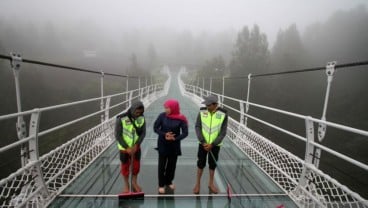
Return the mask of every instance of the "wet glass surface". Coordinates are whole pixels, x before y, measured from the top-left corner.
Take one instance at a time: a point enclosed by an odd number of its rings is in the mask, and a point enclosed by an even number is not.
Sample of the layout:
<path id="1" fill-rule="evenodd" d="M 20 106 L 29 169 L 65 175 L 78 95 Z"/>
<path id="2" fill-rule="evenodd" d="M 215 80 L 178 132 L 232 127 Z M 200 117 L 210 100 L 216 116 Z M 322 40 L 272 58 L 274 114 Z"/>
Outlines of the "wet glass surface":
<path id="1" fill-rule="evenodd" d="M 195 104 L 181 95 L 174 75 L 172 79 L 171 87 L 168 96 L 157 100 L 146 109 L 145 115 L 147 123 L 147 134 L 142 146 L 142 152 L 141 169 L 138 180 L 146 196 L 143 200 L 130 200 L 119 202 L 117 194 L 121 193 L 123 186 L 123 180 L 120 174 L 120 163 L 117 148 L 115 144 L 110 147 L 98 158 L 75 180 L 67 188 L 49 207 L 276 207 L 282 205 L 286 207 L 296 207 L 292 201 L 276 184 L 230 141 L 225 139 L 220 151 L 218 165 L 215 176 L 215 182 L 220 192 L 219 195 L 209 196 L 183 196 L 191 195 L 196 176 L 196 161 L 198 144 L 194 130 L 194 125 L 199 109 Z M 158 153 L 155 149 L 157 142 L 157 136 L 153 131 L 153 123 L 157 117 L 163 110 L 163 102 L 169 98 L 179 99 L 181 107 L 181 112 L 188 117 L 189 125 L 189 136 L 182 141 L 182 155 L 178 159 L 174 183 L 176 187 L 174 195 L 169 197 L 155 197 L 158 192 Z M 206 166 L 202 177 L 200 194 L 208 195 L 208 166 Z M 226 195 L 226 189 L 228 183 L 234 194 L 244 194 L 241 196 L 232 198 L 230 204 Z M 87 195 L 82 197 L 79 195 Z"/>
<path id="2" fill-rule="evenodd" d="M 233 208 L 242 207 L 270 208 L 285 207 L 297 207 L 290 200 L 289 198 L 284 196 L 276 197 L 233 197 L 230 202 L 226 197 L 196 196 L 198 197 L 168 197 L 150 198 L 146 198 L 143 200 L 135 200 L 119 201 L 118 199 L 108 198 L 73 198 L 73 200 L 60 197 L 53 203 L 51 207 L 86 207 L 90 208 L 105 207 L 134 208 L 144 208 L 148 207 L 157 208 L 187 208 L 191 207 L 200 208 L 216 208 L 235 207 Z"/>

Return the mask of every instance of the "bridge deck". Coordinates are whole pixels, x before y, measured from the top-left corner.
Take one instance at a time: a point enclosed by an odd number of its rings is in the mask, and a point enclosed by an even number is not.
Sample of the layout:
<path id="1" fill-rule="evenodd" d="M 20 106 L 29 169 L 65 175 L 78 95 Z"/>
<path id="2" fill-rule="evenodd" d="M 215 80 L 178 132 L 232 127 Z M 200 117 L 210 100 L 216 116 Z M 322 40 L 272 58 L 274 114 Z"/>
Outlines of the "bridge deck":
<path id="1" fill-rule="evenodd" d="M 220 153 L 219 166 L 216 172 L 215 180 L 221 194 L 210 196 L 208 192 L 207 184 L 208 170 L 206 169 L 202 178 L 201 196 L 196 197 L 191 195 L 195 180 L 196 168 L 196 160 L 197 142 L 194 130 L 194 124 L 198 111 L 198 107 L 188 99 L 181 96 L 175 75 L 173 76 L 170 89 L 167 97 L 160 98 L 147 108 L 145 114 L 147 122 L 147 135 L 142 147 L 142 156 L 141 171 L 139 177 L 139 182 L 143 189 L 146 196 L 144 200 L 131 201 L 119 203 L 116 195 L 122 191 L 123 183 L 120 173 L 120 163 L 117 150 L 115 144 L 109 148 L 68 187 L 49 207 L 173 207 L 224 207 L 230 205 L 226 196 L 226 184 L 224 177 L 230 182 L 233 193 L 238 195 L 232 198 L 231 203 L 233 207 L 276 207 L 283 205 L 286 207 L 296 207 L 293 201 L 265 174 L 244 154 L 230 141 L 225 141 Z M 186 115 L 189 121 L 189 137 L 182 141 L 182 151 L 183 155 L 179 157 L 174 181 L 176 188 L 174 195 L 163 197 L 157 195 L 158 184 L 157 173 L 158 153 L 155 149 L 157 141 L 157 136 L 153 131 L 153 123 L 156 118 L 163 110 L 162 103 L 168 98 L 174 98 L 180 101 L 181 109 L 182 113 Z"/>

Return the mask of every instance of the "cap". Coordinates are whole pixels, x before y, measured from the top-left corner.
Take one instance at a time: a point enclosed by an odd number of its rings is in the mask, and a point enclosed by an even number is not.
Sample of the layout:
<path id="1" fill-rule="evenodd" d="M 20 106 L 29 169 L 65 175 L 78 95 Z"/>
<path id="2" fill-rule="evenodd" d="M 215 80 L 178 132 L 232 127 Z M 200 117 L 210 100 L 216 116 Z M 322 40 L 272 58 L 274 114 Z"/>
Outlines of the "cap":
<path id="1" fill-rule="evenodd" d="M 210 96 L 204 97 L 204 102 L 203 100 L 202 104 L 209 105 L 214 103 L 218 103 L 218 99 L 217 97 L 213 95 L 208 95 Z"/>

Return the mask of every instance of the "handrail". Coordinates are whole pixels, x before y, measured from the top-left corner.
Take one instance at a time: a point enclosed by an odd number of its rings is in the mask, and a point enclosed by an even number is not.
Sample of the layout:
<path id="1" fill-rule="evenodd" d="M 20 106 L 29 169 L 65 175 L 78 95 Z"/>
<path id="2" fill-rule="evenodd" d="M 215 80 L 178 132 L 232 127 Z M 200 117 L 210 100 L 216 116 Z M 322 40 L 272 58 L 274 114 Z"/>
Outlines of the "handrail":
<path id="1" fill-rule="evenodd" d="M 104 151 L 114 142 L 113 134 L 114 118 L 109 115 L 109 111 L 125 104 L 125 109 L 118 111 L 121 112 L 128 110 L 133 100 L 141 100 L 146 107 L 156 99 L 167 94 L 167 89 L 168 85 L 163 83 L 152 83 L 152 78 L 149 85 L 146 78 L 145 86 L 141 86 L 141 82 L 140 77 L 127 76 L 101 72 L 85 69 L 31 60 L 23 59 L 18 55 L 12 53 L 12 57 L 6 56 L 0 54 L 0 59 L 7 59 L 11 60 L 11 65 L 14 75 L 16 86 L 17 104 L 18 112 L 5 115 L 0 115 L 0 121 L 17 118 L 17 132 L 19 140 L 10 144 L 0 147 L 0 153 L 4 153 L 8 150 L 16 147 L 20 147 L 20 152 L 22 167 L 7 177 L 0 180 L 1 193 L 0 203 L 0 207 L 11 207 L 34 206 L 35 200 L 38 207 L 45 207 L 61 191 L 86 168 Z M 88 73 L 100 74 L 101 78 L 101 96 L 93 98 L 70 102 L 24 111 L 21 109 L 19 80 L 20 64 L 22 62 L 61 68 Z M 56 148 L 41 156 L 39 146 L 38 148 L 39 137 L 43 136 L 97 115 L 101 115 L 101 123 Z M 68 121 L 41 131 L 39 129 L 39 125 L 43 112 L 50 111 L 54 111 L 84 104 L 100 101 L 100 109 L 88 114 Z M 104 95 L 104 75 L 118 76 L 127 78 L 125 91 L 109 95 Z M 129 90 L 128 78 L 138 78 L 138 88 Z M 29 132 L 27 132 L 23 116 L 30 116 L 29 128 Z M 111 105 L 109 100 L 120 96 L 124 97 L 118 103 Z"/>
<path id="2" fill-rule="evenodd" d="M 38 110 L 42 112 L 52 110 L 59 109 L 57 108 L 69 107 L 75 105 L 82 104 L 95 101 L 99 101 L 102 99 L 110 98 L 115 97 L 120 95 L 124 95 L 129 93 L 130 91 L 127 92 L 119 93 L 102 97 L 98 97 L 84 100 L 72 102 L 56 105 L 39 108 L 37 108 Z M 19 116 L 29 115 L 35 112 L 35 108 L 31 110 L 25 111 L 18 113 L 9 114 L 0 116 L 0 120 L 3 120 L 16 117 Z M 138 91 L 136 90 L 131 90 L 134 91 Z"/>
<path id="3" fill-rule="evenodd" d="M 272 107 L 267 106 L 251 102 L 247 102 L 247 101 L 223 95 L 218 93 L 212 92 L 209 91 L 194 85 L 187 85 L 185 86 L 197 88 L 195 89 L 200 90 L 204 92 L 214 95 L 226 98 L 226 99 L 238 102 L 242 102 L 242 103 L 246 104 L 266 110 L 269 110 L 274 112 L 279 113 L 297 118 L 304 119 L 306 119 L 308 116 L 283 110 Z M 334 127 L 341 130 L 349 131 L 353 133 L 359 134 L 364 136 L 368 136 L 368 131 L 362 130 L 348 126 L 336 123 L 323 120 L 316 118 L 311 117 L 311 120 L 317 123 L 322 123 L 332 127 Z M 226 104 L 222 104 L 232 110 L 238 113 L 242 112 L 237 109 L 233 108 L 233 107 Z M 250 114 L 246 114 L 247 116 Z"/>
<path id="4" fill-rule="evenodd" d="M 232 142 L 236 144 L 245 154 L 281 186 L 289 196 L 295 200 L 301 207 L 309 207 L 307 204 L 313 201 L 310 207 L 317 206 L 327 207 L 337 203 L 347 203 L 351 207 L 368 207 L 368 201 L 363 198 L 359 195 L 318 169 L 319 160 L 321 157 L 321 151 L 328 153 L 368 172 L 368 165 L 314 141 L 314 123 L 325 125 L 334 128 L 368 137 L 368 131 L 328 121 L 323 117 L 320 119 L 309 116 L 291 112 L 227 96 L 223 94 L 213 92 L 202 87 L 185 83 L 179 78 L 180 89 L 183 95 L 187 96 L 199 105 L 204 96 L 213 95 L 218 97 L 219 103 L 223 107 L 236 113 L 241 118 L 237 121 L 230 117 L 228 128 L 228 136 Z M 273 143 L 256 132 L 248 128 L 246 123 L 243 117 L 251 119 L 278 131 L 284 133 L 305 143 L 305 156 L 304 160 Z M 251 106 L 265 110 L 269 112 L 273 112 L 295 118 L 305 121 L 306 136 L 302 136 L 271 123 L 251 115 L 244 109 L 244 105 Z M 329 62 L 327 69 L 330 70 L 331 66 Z M 182 70 L 179 76 L 182 76 L 184 72 Z M 337 198 L 330 196 L 338 194 Z M 358 64 L 349 64 L 350 67 Z"/>
<path id="5" fill-rule="evenodd" d="M 77 176 L 72 177 L 63 175 L 67 172 L 68 167 L 72 167 L 74 163 L 78 160 L 85 162 L 85 157 L 91 157 L 92 152 L 95 158 L 102 152 L 111 145 L 114 140 L 111 134 L 115 119 L 107 117 L 104 122 L 55 149 L 44 155 L 38 160 L 31 160 L 15 172 L 10 175 L 6 178 L 0 180 L 0 186 L 5 190 L 22 190 L 23 188 L 28 189 L 24 184 L 13 182 L 19 180 L 18 178 L 26 174 L 32 174 L 31 180 L 28 184 L 35 187 L 35 189 L 27 195 L 18 195 L 19 199 L 13 198 L 21 203 L 16 206 L 16 207 L 31 203 L 33 199 L 43 196 L 48 197 L 38 202 L 44 205 L 50 202 L 56 196 L 56 192 L 59 193 L 66 185 L 59 187 L 58 184 L 62 181 L 65 183 L 70 183 L 70 179 L 73 179 Z M 37 133 L 38 137 L 83 120 L 120 106 L 131 101 L 127 100 L 111 106 L 107 106 L 103 109 L 87 115 L 62 124 L 44 131 Z M 147 106 L 156 99 L 157 99 L 165 94 L 160 95 L 156 93 L 165 91 L 162 84 L 152 85 L 146 87 L 149 88 L 142 101 L 147 104 L 144 104 Z M 4 147 L 0 147 L 0 153 L 4 152 L 12 148 L 32 142 L 37 138 L 34 134 L 29 136 Z M 73 155 L 78 155 L 75 151 L 76 147 L 80 153 L 80 155 L 72 161 L 68 162 L 66 166 L 56 171 L 48 170 L 48 165 L 53 165 L 60 166 L 59 161 L 56 165 L 53 161 L 58 160 L 64 160 Z M 59 105 L 46 107 L 41 109 L 34 109 L 28 112 L 32 113 L 58 109 L 69 106 L 88 102 L 85 100 Z M 47 187 L 49 187 L 51 194 L 47 195 L 43 194 L 44 190 L 44 187 L 38 185 L 38 179 L 43 176 L 43 177 L 47 176 L 44 180 Z M 12 207 L 12 197 L 17 195 L 3 195 L 7 198 L 7 202 L 0 201 L 0 205 L 4 207 Z M 83 142 L 79 142 L 79 140 L 84 140 L 88 139 L 97 144 L 91 147 L 88 145 L 83 145 Z M 39 167 L 42 163 L 41 169 L 35 172 L 29 172 L 28 170 Z M 106 135 L 103 140 L 99 141 L 98 135 L 102 134 Z M 140 95 L 130 96 L 132 100 L 140 98 Z M 69 150 L 73 153 L 69 153 L 65 150 L 72 148 L 69 146 L 76 146 Z M 110 99 L 113 95 L 105 96 L 106 99 Z M 3 116 L 2 119 L 11 118 L 8 116 Z M 86 163 L 84 167 L 81 171 L 91 163 Z M 139 90 L 142 89 L 136 89 L 128 92 L 128 93 Z M 8 194 L 17 194 L 12 192 L 4 192 Z M 89 103 L 92 100 L 96 101 L 97 99 L 88 99 Z M 51 171 L 51 173 L 42 173 L 47 171 Z M 84 148 L 88 147 L 89 149 L 83 150 L 82 147 Z M 95 131 L 100 132 L 96 136 Z M 60 159 L 51 159 L 55 157 Z M 88 159 L 92 162 L 94 159 Z M 40 150 L 36 150 L 37 154 Z M 65 177 L 67 179 L 59 179 Z M 123 94 L 122 92 L 117 95 Z M 83 146 L 77 147 L 82 144 Z"/>
<path id="6" fill-rule="evenodd" d="M 368 131 L 362 130 L 347 126 L 331 122 L 326 121 L 303 115 L 282 110 L 262 105 L 244 101 L 239 99 L 221 95 L 221 94 L 210 92 L 201 88 L 197 87 L 199 90 L 203 90 L 204 92 L 214 94 L 212 95 L 222 96 L 230 100 L 234 101 L 247 103 L 256 107 L 290 116 L 292 117 L 299 118 L 304 120 L 308 118 L 312 121 L 319 123 L 323 123 L 329 126 L 354 133 L 364 136 L 368 136 Z M 329 148 L 325 147 L 321 148 L 322 146 L 316 143 L 312 143 L 313 145 L 318 147 L 332 154 L 352 163 L 361 168 L 368 171 L 368 165 L 355 160 L 345 155 L 339 153 Z M 306 142 L 307 139 L 291 132 L 281 128 L 259 119 L 246 113 L 243 114 L 250 118 L 262 123 L 275 129 L 283 132 Z M 227 108 L 232 110 L 238 113 L 242 112 L 226 104 L 222 104 Z M 194 87 L 189 85 L 185 85 L 189 87 Z"/>
<path id="7" fill-rule="evenodd" d="M 0 120 L 8 119 L 9 118 L 16 117 L 20 115 L 27 115 L 31 114 L 35 112 L 43 112 L 71 106 L 90 102 L 94 101 L 98 101 L 102 98 L 100 97 L 96 98 L 94 98 L 85 100 L 62 104 L 40 108 L 34 109 L 29 111 L 1 116 L 0 115 Z M 39 132 L 37 136 L 43 136 L 49 133 L 70 125 L 86 119 L 94 116 L 104 112 L 107 109 L 102 109 L 104 110 L 97 111 L 93 113 L 79 118 L 60 125 L 54 127 L 44 131 Z M 29 141 L 34 138 L 34 134 L 6 146 L 0 147 L 0 153 L 4 152 L 12 148 L 14 148 L 28 142 Z M 125 94 L 127 93 L 134 92 L 138 91 L 140 89 L 136 89 L 134 90 L 122 93 L 117 93 L 119 94 L 105 96 L 104 98 L 110 98 Z M 130 101 L 126 100 L 108 108 L 108 110 L 110 110 L 120 105 L 122 105 Z M 132 99 L 135 99 L 140 97 L 138 96 L 134 96 L 136 97 L 132 97 Z M 152 85 L 155 86 L 157 85 Z M 151 86 L 146 86 L 149 87 Z"/>

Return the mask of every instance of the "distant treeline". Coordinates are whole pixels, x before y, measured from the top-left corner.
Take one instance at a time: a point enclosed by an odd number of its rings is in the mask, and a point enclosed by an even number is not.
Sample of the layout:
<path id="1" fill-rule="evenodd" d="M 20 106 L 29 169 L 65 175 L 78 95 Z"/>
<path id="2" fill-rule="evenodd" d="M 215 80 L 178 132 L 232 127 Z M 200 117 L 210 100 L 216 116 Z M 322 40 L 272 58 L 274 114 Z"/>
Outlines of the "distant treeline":
<path id="1" fill-rule="evenodd" d="M 247 90 L 248 74 L 259 74 L 318 67 L 322 67 L 331 61 L 337 61 L 337 64 L 368 60 L 368 13 L 366 8 L 362 6 L 345 12 L 341 11 L 334 13 L 326 22 L 312 24 L 300 35 L 296 23 L 285 29 L 280 29 L 274 46 L 270 49 L 268 44 L 267 37 L 258 26 L 254 25 L 251 29 L 246 26 L 238 34 L 232 53 L 232 56 L 228 64 L 222 56 L 215 56 L 206 63 L 197 74 L 189 78 L 193 84 L 203 87 L 203 78 L 205 79 L 204 88 L 209 89 L 209 78 L 213 77 L 212 89 L 220 94 L 222 90 L 222 76 L 228 77 L 225 81 L 225 95 L 246 100 Z M 256 103 L 310 116 L 321 119 L 327 83 L 327 72 L 323 71 L 308 72 L 251 78 L 250 101 Z M 338 69 L 334 74 L 327 113 L 327 120 L 368 131 L 368 114 L 367 110 L 368 102 L 368 66 L 361 66 L 344 69 Z M 321 166 L 322 170 L 362 195 L 368 197 L 367 172 L 347 164 L 326 153 L 322 153 Z M 367 138 L 333 129 L 328 127 L 326 136 L 322 143 L 361 162 L 368 163 L 368 154 L 366 150 L 368 143 Z M 305 144 L 250 119 L 249 126 L 274 142 L 304 159 Z M 249 113 L 269 122 L 305 136 L 305 122 L 275 113 L 250 107 Z M 238 118 L 238 115 L 230 110 L 234 118 Z M 227 101 L 231 105 L 238 109 L 240 107 Z"/>

